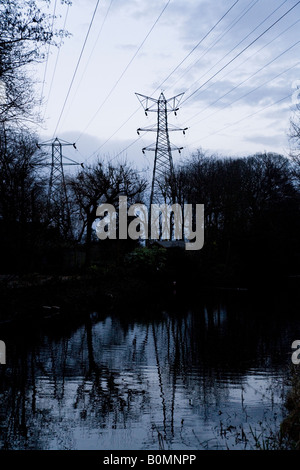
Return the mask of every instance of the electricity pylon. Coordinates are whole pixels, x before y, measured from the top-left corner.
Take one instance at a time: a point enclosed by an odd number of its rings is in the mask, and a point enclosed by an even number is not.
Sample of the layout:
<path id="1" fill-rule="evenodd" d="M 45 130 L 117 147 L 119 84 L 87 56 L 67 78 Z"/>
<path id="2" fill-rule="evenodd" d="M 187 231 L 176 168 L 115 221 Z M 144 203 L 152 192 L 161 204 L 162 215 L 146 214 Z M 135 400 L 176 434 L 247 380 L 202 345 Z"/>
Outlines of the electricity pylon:
<path id="1" fill-rule="evenodd" d="M 176 202 L 177 198 L 174 170 L 172 155 L 173 150 L 181 151 L 183 147 L 175 147 L 170 143 L 169 132 L 174 131 L 181 131 L 186 132 L 187 128 L 182 129 L 168 124 L 168 114 L 171 112 L 177 113 L 179 104 L 184 93 L 179 94 L 171 98 L 166 99 L 162 91 L 158 99 L 136 93 L 136 95 L 144 109 L 147 117 L 149 111 L 157 113 L 157 127 L 150 126 L 145 128 L 141 128 L 137 129 L 138 134 L 142 131 L 147 131 L 156 132 L 156 143 L 142 149 L 143 153 L 146 151 L 155 151 L 152 182 L 150 200 L 150 212 L 152 203 L 160 203 L 163 197 L 165 203 L 168 195 L 171 203 Z"/>
<path id="2" fill-rule="evenodd" d="M 72 236 L 71 229 L 71 223 L 70 210 L 64 173 L 64 165 L 83 165 L 63 155 L 62 150 L 64 146 L 72 146 L 76 149 L 75 144 L 64 141 L 56 137 L 54 140 L 47 141 L 37 144 L 39 148 L 44 146 L 51 147 L 51 163 L 45 164 L 51 167 L 48 189 L 47 208 L 49 217 L 52 225 L 55 226 L 64 237 L 68 237 Z"/>

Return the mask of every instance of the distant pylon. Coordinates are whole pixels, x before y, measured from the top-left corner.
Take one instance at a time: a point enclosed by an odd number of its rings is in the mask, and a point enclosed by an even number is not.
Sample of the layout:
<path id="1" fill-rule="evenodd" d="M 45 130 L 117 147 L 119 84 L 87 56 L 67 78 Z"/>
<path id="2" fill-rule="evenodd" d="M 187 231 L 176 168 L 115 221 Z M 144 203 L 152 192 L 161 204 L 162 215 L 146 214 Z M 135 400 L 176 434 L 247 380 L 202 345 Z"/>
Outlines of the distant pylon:
<path id="1" fill-rule="evenodd" d="M 51 223 L 58 229 L 63 236 L 68 237 L 72 236 L 71 229 L 71 225 L 70 210 L 64 173 L 64 165 L 79 165 L 81 164 L 67 157 L 63 156 L 62 149 L 65 146 L 72 146 L 76 149 L 75 144 L 64 141 L 56 137 L 55 139 L 43 142 L 38 144 L 39 149 L 41 146 L 51 147 L 52 150 L 51 155 L 51 163 L 46 164 L 51 167 L 48 189 L 47 208 Z M 63 159 L 65 159 L 69 162 L 64 162 Z"/>
<path id="2" fill-rule="evenodd" d="M 168 114 L 171 112 L 177 113 L 179 104 L 184 93 L 180 94 L 168 99 L 165 98 L 162 91 L 158 100 L 147 96 L 135 93 L 139 100 L 145 111 L 146 117 L 148 112 L 157 112 L 157 127 L 152 126 L 144 128 L 137 129 L 138 135 L 140 131 L 149 131 L 156 132 L 156 143 L 142 149 L 143 152 L 148 151 L 155 151 L 150 200 L 150 212 L 151 210 L 151 205 L 155 203 L 166 202 L 168 197 L 171 204 L 177 201 L 177 195 L 172 154 L 173 150 L 181 151 L 182 147 L 175 147 L 170 143 L 169 134 L 170 131 L 181 131 L 186 132 L 187 128 L 182 129 L 168 124 Z M 169 186 L 167 183 L 169 179 Z"/>

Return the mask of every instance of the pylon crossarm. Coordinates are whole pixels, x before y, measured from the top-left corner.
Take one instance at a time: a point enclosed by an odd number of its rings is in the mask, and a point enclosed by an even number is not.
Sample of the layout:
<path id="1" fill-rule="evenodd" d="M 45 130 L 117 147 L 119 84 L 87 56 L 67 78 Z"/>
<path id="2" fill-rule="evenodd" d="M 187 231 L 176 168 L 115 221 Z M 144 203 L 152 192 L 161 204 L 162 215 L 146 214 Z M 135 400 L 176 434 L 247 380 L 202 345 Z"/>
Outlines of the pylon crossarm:
<path id="1" fill-rule="evenodd" d="M 170 148 L 167 150 L 163 147 L 155 146 L 157 145 L 153 144 L 151 145 L 143 148 L 142 151 L 142 152 L 149 151 L 157 151 L 160 155 L 164 155 L 165 154 L 169 159 L 169 150 L 174 151 L 179 151 L 183 150 L 183 147 L 178 147 L 171 145 L 170 144 Z"/>
<path id="2" fill-rule="evenodd" d="M 140 132 L 158 132 L 159 129 L 156 127 L 149 126 L 149 127 L 142 128 L 138 128 L 137 131 L 138 135 L 139 133 Z M 186 130 L 188 130 L 188 128 L 181 128 L 171 125 L 169 125 L 169 129 L 168 127 L 169 132 L 177 131 L 181 131 L 185 133 Z"/>
<path id="3" fill-rule="evenodd" d="M 152 126 L 150 126 L 143 128 L 138 128 L 137 130 L 138 135 L 139 133 L 140 132 L 157 132 L 157 128 Z"/>
<path id="4" fill-rule="evenodd" d="M 75 146 L 75 143 L 70 143 L 61 139 L 55 138 L 54 140 L 50 140 L 42 142 L 37 144 L 38 147 L 45 146 L 50 146 L 52 145 L 57 146 L 61 145 L 66 146 Z"/>
<path id="5" fill-rule="evenodd" d="M 175 112 L 179 110 L 178 106 L 179 106 L 181 100 L 184 94 L 185 93 L 181 93 L 167 100 L 166 101 L 166 107 L 168 112 Z"/>
<path id="6" fill-rule="evenodd" d="M 63 165 L 66 166 L 77 166 L 80 164 L 76 163 L 65 163 L 64 161 Z"/>
<path id="7" fill-rule="evenodd" d="M 139 94 L 140 93 L 135 93 L 146 113 L 149 112 L 157 112 L 157 106 L 158 100 L 152 98 L 145 95 Z"/>
<path id="8" fill-rule="evenodd" d="M 70 158 L 63 155 L 63 158 L 71 162 L 72 162 L 73 165 L 79 165 L 79 163 L 74 160 L 73 160 Z M 69 165 L 69 163 L 62 163 L 65 165 Z"/>
<path id="9" fill-rule="evenodd" d="M 183 128 L 180 128 L 173 125 L 169 124 L 168 128 L 169 132 L 176 131 L 181 131 L 185 133 L 186 129 L 187 131 L 188 129 L 187 127 Z"/>
<path id="10" fill-rule="evenodd" d="M 142 150 L 143 152 L 148 151 L 156 151 L 156 145 L 154 144 L 150 144 L 152 145 L 143 148 Z"/>
<path id="11" fill-rule="evenodd" d="M 169 159 L 169 154 L 167 150 L 166 152 L 164 148 L 162 148 L 158 147 L 157 149 L 161 156 L 162 155 L 166 155 Z M 170 146 L 169 150 L 172 151 L 180 151 L 184 148 L 182 147 L 178 147 L 171 145 Z"/>

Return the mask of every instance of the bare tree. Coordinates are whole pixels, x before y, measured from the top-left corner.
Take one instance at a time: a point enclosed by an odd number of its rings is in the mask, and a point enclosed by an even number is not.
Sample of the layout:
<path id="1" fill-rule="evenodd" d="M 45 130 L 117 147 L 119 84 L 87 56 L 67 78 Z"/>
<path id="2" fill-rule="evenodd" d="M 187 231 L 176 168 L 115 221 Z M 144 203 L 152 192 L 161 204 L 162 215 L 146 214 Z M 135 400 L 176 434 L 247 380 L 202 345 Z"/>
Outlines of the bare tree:
<path id="1" fill-rule="evenodd" d="M 45 208 L 46 196 L 46 185 L 40 174 L 41 168 L 44 163 L 44 156 L 36 147 L 36 137 L 24 131 L 9 130 L 0 132 L 0 213 L 2 262 L 5 257 L 13 268 L 13 259 L 20 265 L 37 243 L 41 243 L 40 231 L 42 227 L 47 225 Z"/>
<path id="2" fill-rule="evenodd" d="M 292 171 L 295 183 L 300 187 L 300 117 L 299 119 L 300 106 L 297 104 L 298 111 L 298 115 L 295 119 L 290 121 L 290 129 L 289 136 L 292 148 L 291 147 L 290 155 L 292 162 Z"/>
<path id="3" fill-rule="evenodd" d="M 44 162 L 44 156 L 37 148 L 36 144 L 37 138 L 24 131 L 16 131 L 9 130 L 0 132 L 0 212 L 2 220 L 24 223 L 37 219 L 41 221 L 43 211 L 37 209 L 38 198 L 41 194 L 42 190 L 43 182 L 38 176 L 41 166 Z"/>
<path id="4" fill-rule="evenodd" d="M 71 192 L 71 199 L 75 202 L 70 212 L 72 212 L 77 224 L 77 238 L 79 242 L 85 236 L 86 252 L 86 264 L 89 265 L 90 261 L 90 249 L 92 238 L 92 226 L 96 218 L 96 213 L 98 206 L 102 203 L 108 203 L 117 206 L 119 196 L 124 195 L 128 197 L 128 203 L 138 202 L 146 189 L 147 183 L 145 179 L 140 177 L 136 170 L 127 163 L 120 163 L 116 165 L 109 164 L 105 165 L 103 161 L 98 160 L 94 165 L 86 169 L 82 169 L 75 177 L 69 177 L 68 182 L 68 186 Z"/>
<path id="5" fill-rule="evenodd" d="M 33 79 L 29 72 L 28 66 L 45 60 L 48 45 L 56 45 L 56 37 L 68 35 L 65 31 L 55 31 L 52 24 L 53 17 L 49 14 L 43 13 L 35 0 L 2 0 L 0 6 L 0 83 L 1 87 L 0 94 L 0 122 L 5 123 L 10 122 L 19 123 L 25 119 L 32 119 L 34 106 L 38 102 L 35 98 L 33 87 Z M 49 1 L 43 0 L 46 6 Z"/>

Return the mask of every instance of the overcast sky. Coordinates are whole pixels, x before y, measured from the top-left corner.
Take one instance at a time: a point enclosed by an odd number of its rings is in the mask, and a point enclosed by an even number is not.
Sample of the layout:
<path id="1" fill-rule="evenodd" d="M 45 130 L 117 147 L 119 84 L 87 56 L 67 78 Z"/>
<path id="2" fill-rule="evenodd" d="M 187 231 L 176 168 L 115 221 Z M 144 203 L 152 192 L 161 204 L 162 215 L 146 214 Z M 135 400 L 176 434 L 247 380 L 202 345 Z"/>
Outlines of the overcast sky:
<path id="1" fill-rule="evenodd" d="M 295 110 L 292 98 L 296 81 L 300 79 L 300 2 L 289 14 L 285 13 L 299 2 L 295 0 L 237 0 L 205 0 L 100 0 L 81 59 L 74 78 L 75 71 L 96 5 L 98 0 L 74 0 L 67 17 L 66 28 L 71 34 L 59 51 L 52 48 L 46 67 L 45 63 L 38 66 L 37 77 L 41 82 L 45 75 L 45 83 L 37 88 L 44 98 L 40 111 L 45 117 L 43 128 L 39 130 L 41 138 L 45 140 L 56 136 L 77 144 L 78 151 L 74 153 L 69 149 L 68 154 L 81 161 L 92 163 L 98 154 L 114 159 L 121 155 L 151 171 L 154 153 L 149 152 L 143 155 L 141 149 L 155 141 L 155 133 L 142 134 L 139 140 L 135 129 L 155 124 L 156 115 L 152 112 L 146 117 L 135 92 L 158 98 L 161 91 L 169 98 L 180 93 L 184 93 L 177 116 L 169 115 L 170 124 L 188 128 L 185 137 L 181 132 L 170 134 L 174 145 L 185 147 L 180 156 L 176 151 L 173 156 L 175 162 L 189 155 L 198 148 L 223 155 L 247 155 L 258 152 L 271 151 L 287 154 L 289 147 L 288 137 L 289 121 Z M 62 27 L 68 7 L 57 0 L 56 5 L 56 28 Z M 52 12 L 56 3 L 52 0 L 47 11 Z"/>

